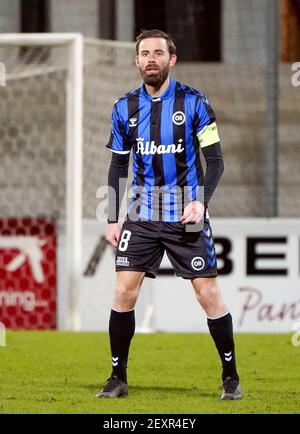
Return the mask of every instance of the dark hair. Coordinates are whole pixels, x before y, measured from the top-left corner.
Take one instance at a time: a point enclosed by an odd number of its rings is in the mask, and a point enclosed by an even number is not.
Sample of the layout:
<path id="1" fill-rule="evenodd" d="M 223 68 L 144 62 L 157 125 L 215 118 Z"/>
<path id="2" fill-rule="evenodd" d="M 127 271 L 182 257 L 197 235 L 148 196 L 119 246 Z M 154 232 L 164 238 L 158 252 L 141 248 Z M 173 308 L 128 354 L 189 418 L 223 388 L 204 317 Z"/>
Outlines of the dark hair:
<path id="1" fill-rule="evenodd" d="M 139 47 L 140 43 L 143 39 L 154 38 L 162 38 L 166 40 L 168 47 L 168 48 L 170 55 L 172 55 L 176 53 L 176 47 L 173 40 L 171 39 L 170 35 L 160 30 L 156 29 L 148 30 L 142 29 L 140 34 L 137 36 L 136 41 L 136 53 L 138 54 Z"/>

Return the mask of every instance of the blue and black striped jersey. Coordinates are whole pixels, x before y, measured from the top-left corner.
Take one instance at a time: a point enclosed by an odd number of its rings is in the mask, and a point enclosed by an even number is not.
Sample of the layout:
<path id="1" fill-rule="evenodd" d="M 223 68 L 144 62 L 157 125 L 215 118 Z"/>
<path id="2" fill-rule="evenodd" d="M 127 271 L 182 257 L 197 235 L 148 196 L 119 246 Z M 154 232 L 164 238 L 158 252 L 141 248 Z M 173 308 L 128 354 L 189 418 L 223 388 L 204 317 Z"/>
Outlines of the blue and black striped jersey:
<path id="1" fill-rule="evenodd" d="M 132 150 L 133 158 L 133 182 L 131 188 L 133 192 L 133 203 L 136 198 L 136 191 L 142 191 L 139 212 L 140 218 L 151 219 L 154 211 L 154 188 L 166 188 L 171 197 L 164 209 L 163 221 L 179 221 L 180 219 L 176 211 L 177 203 L 172 196 L 173 192 L 184 188 L 188 190 L 189 201 L 198 198 L 199 187 L 203 186 L 204 177 L 200 159 L 199 147 L 209 146 L 219 141 L 217 127 L 215 121 L 215 115 L 208 100 L 204 94 L 171 78 L 169 86 L 165 93 L 159 97 L 153 97 L 148 94 L 144 86 L 127 94 L 115 103 L 112 114 L 111 135 L 107 146 L 110 150 L 119 154 L 129 154 Z"/>

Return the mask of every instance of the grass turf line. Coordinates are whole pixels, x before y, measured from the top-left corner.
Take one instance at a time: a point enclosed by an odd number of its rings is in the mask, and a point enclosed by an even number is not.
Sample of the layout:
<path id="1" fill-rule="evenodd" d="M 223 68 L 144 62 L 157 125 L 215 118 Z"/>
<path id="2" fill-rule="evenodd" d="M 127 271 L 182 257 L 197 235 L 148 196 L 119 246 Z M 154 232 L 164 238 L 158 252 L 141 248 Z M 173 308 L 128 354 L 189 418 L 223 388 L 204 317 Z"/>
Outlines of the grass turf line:
<path id="1" fill-rule="evenodd" d="M 292 347 L 290 334 L 236 334 L 238 366 L 245 398 L 241 401 L 226 402 L 220 401 L 220 362 L 212 340 L 208 334 L 163 334 L 135 335 L 132 344 L 129 361 L 128 378 L 130 386 L 128 398 L 111 400 L 94 398 L 96 394 L 110 374 L 110 352 L 108 335 L 103 333 L 31 332 L 7 332 L 7 347 L 0 347 L 0 367 L 1 377 L 0 400 L 0 413 L 87 413 L 110 414 L 151 413 L 155 414 L 178 413 L 300 413 L 300 347 Z"/>

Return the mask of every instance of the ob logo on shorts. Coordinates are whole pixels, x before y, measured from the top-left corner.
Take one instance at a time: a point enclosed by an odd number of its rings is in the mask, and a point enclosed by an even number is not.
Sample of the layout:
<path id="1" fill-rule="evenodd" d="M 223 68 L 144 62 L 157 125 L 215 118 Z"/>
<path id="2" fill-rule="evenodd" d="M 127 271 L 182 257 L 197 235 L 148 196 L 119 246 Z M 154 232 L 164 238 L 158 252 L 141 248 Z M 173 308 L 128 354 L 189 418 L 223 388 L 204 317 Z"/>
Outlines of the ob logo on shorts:
<path id="1" fill-rule="evenodd" d="M 178 111 L 174 113 L 172 119 L 174 124 L 178 125 L 182 125 L 185 121 L 185 115 L 182 111 Z"/>
<path id="2" fill-rule="evenodd" d="M 191 264 L 192 268 L 196 271 L 201 271 L 205 266 L 205 262 L 203 258 L 201 257 L 194 257 L 191 262 Z"/>

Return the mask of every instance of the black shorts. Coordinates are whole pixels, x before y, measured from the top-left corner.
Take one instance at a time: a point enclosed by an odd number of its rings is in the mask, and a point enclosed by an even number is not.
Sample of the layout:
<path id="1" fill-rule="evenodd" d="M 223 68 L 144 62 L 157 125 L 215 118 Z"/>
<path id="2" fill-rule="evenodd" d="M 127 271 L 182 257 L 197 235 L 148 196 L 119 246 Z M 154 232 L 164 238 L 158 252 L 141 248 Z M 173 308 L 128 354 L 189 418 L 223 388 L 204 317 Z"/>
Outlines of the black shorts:
<path id="1" fill-rule="evenodd" d="M 217 276 L 217 263 L 212 232 L 210 227 L 209 220 L 205 221 L 202 229 L 195 232 L 186 232 L 186 226 L 179 222 L 172 223 L 166 222 L 158 222 L 147 220 L 141 220 L 134 222 L 130 220 L 126 220 L 123 225 L 116 252 L 116 260 L 115 258 L 116 271 L 144 271 L 146 277 L 156 278 L 165 250 L 177 276 L 187 279 L 192 279 L 198 277 L 213 277 Z"/>

